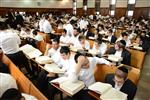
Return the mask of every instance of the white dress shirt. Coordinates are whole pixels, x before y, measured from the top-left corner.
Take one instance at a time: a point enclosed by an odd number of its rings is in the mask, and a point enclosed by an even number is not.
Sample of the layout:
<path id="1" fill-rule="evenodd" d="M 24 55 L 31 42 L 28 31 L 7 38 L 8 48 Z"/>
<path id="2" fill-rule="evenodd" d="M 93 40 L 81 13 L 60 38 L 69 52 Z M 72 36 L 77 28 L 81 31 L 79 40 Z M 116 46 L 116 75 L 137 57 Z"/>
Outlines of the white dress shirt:
<path id="1" fill-rule="evenodd" d="M 25 99 L 26 100 L 39 100 L 37 98 L 33 96 L 28 94 L 22 93 L 22 95 Z"/>
<path id="2" fill-rule="evenodd" d="M 52 48 L 48 50 L 48 56 L 52 58 L 55 63 L 58 64 L 60 60 L 60 48 L 59 48 L 56 50 Z"/>
<path id="3" fill-rule="evenodd" d="M 13 54 L 19 51 L 19 44 L 21 44 L 21 41 L 19 37 L 16 33 L 13 33 L 13 32 L 9 30 L 4 30 L 6 31 L 1 31 L 0 34 L 0 46 L 1 48 L 5 54 Z"/>
<path id="4" fill-rule="evenodd" d="M 98 54 L 103 55 L 104 55 L 107 49 L 107 45 L 104 43 L 100 44 L 100 46 L 97 50 L 94 42 L 93 47 L 92 49 L 98 52 Z"/>
<path id="5" fill-rule="evenodd" d="M 63 36 L 63 34 L 60 38 L 60 42 L 66 43 L 66 44 L 70 42 L 70 37 L 67 35 Z"/>
<path id="6" fill-rule="evenodd" d="M 9 74 L 4 73 L 0 73 L 0 98 L 4 92 L 9 89 L 12 88 L 19 89 L 17 87 L 16 80 Z"/>
<path id="7" fill-rule="evenodd" d="M 107 66 L 110 62 L 104 59 L 104 58 L 90 57 L 88 58 L 89 62 L 89 68 L 85 69 L 82 68 L 77 76 L 76 74 L 75 76 L 75 72 L 72 72 L 76 70 L 74 70 L 70 73 L 69 74 L 71 80 L 74 81 L 73 79 L 78 79 L 84 82 L 85 86 L 87 87 L 92 84 L 95 83 L 94 72 L 94 67 L 98 64 L 107 64 Z"/>
<path id="8" fill-rule="evenodd" d="M 43 23 L 43 29 L 44 33 L 51 33 L 52 29 L 52 27 L 49 21 L 47 20 L 46 19 Z"/>
<path id="9" fill-rule="evenodd" d="M 38 33 L 35 37 L 35 40 L 39 41 L 43 41 L 43 37 L 39 34 Z"/>
<path id="10" fill-rule="evenodd" d="M 74 48 L 78 48 L 83 49 L 82 45 L 79 41 L 79 40 L 76 42 L 74 42 Z M 88 50 L 89 48 L 90 50 L 90 45 L 88 41 L 86 40 L 85 39 L 84 48 Z"/>
<path id="11" fill-rule="evenodd" d="M 79 23 L 79 25 L 80 29 L 86 29 L 88 24 L 88 21 L 81 19 Z"/>
<path id="12" fill-rule="evenodd" d="M 111 42 L 112 34 L 111 36 L 107 36 L 109 37 L 107 38 L 109 42 Z"/>
<path id="13" fill-rule="evenodd" d="M 118 57 L 121 57 L 122 53 L 122 51 L 116 51 L 114 55 Z"/>
<path id="14" fill-rule="evenodd" d="M 68 30 L 67 31 L 67 35 L 70 37 L 74 36 L 73 35 L 74 30 L 72 25 L 70 23 L 65 25 L 64 24 L 64 29 Z"/>
<path id="15" fill-rule="evenodd" d="M 42 33 L 44 31 L 43 28 L 44 19 L 41 19 L 39 22 L 39 28 Z"/>

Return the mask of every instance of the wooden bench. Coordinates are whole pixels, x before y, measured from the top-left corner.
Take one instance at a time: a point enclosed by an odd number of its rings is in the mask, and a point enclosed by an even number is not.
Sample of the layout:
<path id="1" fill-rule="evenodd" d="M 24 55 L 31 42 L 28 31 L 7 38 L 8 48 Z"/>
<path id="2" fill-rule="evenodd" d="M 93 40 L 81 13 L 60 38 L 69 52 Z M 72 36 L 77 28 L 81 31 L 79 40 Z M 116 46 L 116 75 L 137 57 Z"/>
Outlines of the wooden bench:
<path id="1" fill-rule="evenodd" d="M 106 74 L 107 75 L 108 74 L 115 73 L 115 72 L 117 68 L 118 67 L 113 66 L 115 67 L 110 67 L 107 65 L 102 64 L 98 64 L 95 68 L 94 75 L 96 81 L 99 81 L 104 82 Z M 139 80 L 140 74 L 140 70 L 136 68 L 132 67 L 131 68 L 129 71 L 128 75 L 128 79 L 129 79 L 134 83 L 137 85 Z"/>
<path id="2" fill-rule="evenodd" d="M 128 49 L 131 54 L 131 66 L 136 67 L 134 68 L 142 69 L 143 68 L 144 58 L 145 60 L 145 55 L 146 53 L 138 50 Z"/>
<path id="3" fill-rule="evenodd" d="M 34 85 L 20 70 L 15 66 L 17 65 L 14 65 L 8 57 L 4 55 L 3 58 L 4 60 L 7 64 L 9 68 L 10 72 L 11 75 L 15 78 L 19 89 L 22 93 L 26 93 L 36 97 L 38 100 L 48 100 Z"/>

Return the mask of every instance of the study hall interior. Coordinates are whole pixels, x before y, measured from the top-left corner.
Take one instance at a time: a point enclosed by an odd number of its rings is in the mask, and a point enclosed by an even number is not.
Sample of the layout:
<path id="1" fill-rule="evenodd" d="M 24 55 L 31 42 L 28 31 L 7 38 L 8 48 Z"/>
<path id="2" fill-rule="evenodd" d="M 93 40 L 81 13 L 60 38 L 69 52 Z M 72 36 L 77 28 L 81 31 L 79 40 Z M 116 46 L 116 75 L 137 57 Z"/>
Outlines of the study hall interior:
<path id="1" fill-rule="evenodd" d="M 149 100 L 150 98 L 149 94 L 150 90 L 149 86 L 150 82 L 150 39 L 150 0 L 0 0 L 0 99 L 5 100 L 23 100 L 21 99 L 30 100 Z"/>

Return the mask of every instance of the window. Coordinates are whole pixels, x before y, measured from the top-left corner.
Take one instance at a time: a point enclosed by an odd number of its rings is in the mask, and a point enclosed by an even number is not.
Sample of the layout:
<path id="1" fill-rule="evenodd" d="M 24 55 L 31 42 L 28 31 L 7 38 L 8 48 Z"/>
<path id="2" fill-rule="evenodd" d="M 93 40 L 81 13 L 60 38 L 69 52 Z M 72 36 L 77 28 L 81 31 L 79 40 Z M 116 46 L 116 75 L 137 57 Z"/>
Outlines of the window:
<path id="1" fill-rule="evenodd" d="M 127 16 L 133 16 L 133 11 L 128 11 Z"/>
<path id="2" fill-rule="evenodd" d="M 116 0 L 110 0 L 110 5 L 109 6 L 110 12 L 109 10 L 110 16 L 114 16 L 115 14 L 116 2 Z"/>
<path id="3" fill-rule="evenodd" d="M 133 15 L 135 6 L 136 0 L 128 0 L 127 9 L 127 15 L 128 17 L 132 17 Z"/>
<path id="4" fill-rule="evenodd" d="M 135 0 L 129 0 L 128 3 L 129 4 L 135 4 Z"/>
<path id="5" fill-rule="evenodd" d="M 73 14 L 76 15 L 77 3 L 77 1 L 75 0 L 73 0 Z"/>
<path id="6" fill-rule="evenodd" d="M 110 4 L 113 5 L 115 5 L 116 4 L 116 0 L 110 0 Z"/>
<path id="7" fill-rule="evenodd" d="M 113 9 L 111 12 L 110 10 L 110 15 L 113 16 L 115 15 L 115 11 Z"/>

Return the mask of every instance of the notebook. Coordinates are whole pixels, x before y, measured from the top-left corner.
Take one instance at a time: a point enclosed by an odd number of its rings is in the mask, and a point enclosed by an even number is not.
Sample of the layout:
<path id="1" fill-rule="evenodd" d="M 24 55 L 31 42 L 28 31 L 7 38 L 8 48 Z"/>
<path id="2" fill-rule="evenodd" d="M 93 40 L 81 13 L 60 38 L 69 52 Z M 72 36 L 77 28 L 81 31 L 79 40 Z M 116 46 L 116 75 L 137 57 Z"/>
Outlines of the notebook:
<path id="1" fill-rule="evenodd" d="M 109 84 L 100 82 L 97 82 L 93 84 L 88 87 L 88 89 L 100 94 L 101 94 L 100 99 L 105 100 L 127 100 L 127 94 L 123 93 L 124 92 L 119 91 L 114 88 Z"/>
<path id="2" fill-rule="evenodd" d="M 71 95 L 71 96 L 75 94 L 79 91 L 85 87 L 84 82 L 80 81 L 79 80 L 75 82 L 71 82 L 71 81 L 66 78 L 68 77 L 62 77 L 55 79 L 51 81 L 51 83 L 55 83 L 59 84 L 59 87 Z"/>

